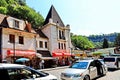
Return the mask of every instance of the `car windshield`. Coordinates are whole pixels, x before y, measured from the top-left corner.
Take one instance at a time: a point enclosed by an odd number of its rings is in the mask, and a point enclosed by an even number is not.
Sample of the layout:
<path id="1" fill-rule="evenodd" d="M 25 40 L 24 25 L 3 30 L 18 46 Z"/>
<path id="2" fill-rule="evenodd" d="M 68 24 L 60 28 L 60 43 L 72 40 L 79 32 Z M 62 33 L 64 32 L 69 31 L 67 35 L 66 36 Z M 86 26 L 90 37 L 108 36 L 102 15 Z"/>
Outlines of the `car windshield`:
<path id="1" fill-rule="evenodd" d="M 104 58 L 104 61 L 107 62 L 114 62 L 115 60 L 115 58 Z"/>
<path id="2" fill-rule="evenodd" d="M 44 77 L 48 75 L 49 75 L 49 74 L 41 72 L 42 71 L 37 71 L 34 69 L 29 67 L 26 67 L 22 68 L 8 68 L 7 71 L 10 78 L 10 80 L 26 80 L 34 78 L 33 77 L 37 78 Z"/>
<path id="3" fill-rule="evenodd" d="M 78 62 L 74 63 L 71 67 L 70 65 L 70 68 L 81 69 L 86 69 L 88 65 L 88 62 Z"/>

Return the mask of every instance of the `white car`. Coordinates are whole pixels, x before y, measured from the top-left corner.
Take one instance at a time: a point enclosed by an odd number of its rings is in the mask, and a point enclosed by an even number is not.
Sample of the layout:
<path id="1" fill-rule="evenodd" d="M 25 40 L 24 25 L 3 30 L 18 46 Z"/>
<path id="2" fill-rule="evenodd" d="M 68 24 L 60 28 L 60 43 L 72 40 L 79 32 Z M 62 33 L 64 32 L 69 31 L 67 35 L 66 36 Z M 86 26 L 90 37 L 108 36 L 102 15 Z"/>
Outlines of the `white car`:
<path id="1" fill-rule="evenodd" d="M 108 68 L 120 69 L 120 57 L 114 56 L 106 56 L 105 58 L 104 56 L 104 61 Z"/>
<path id="2" fill-rule="evenodd" d="M 57 77 L 54 76 L 47 73 L 46 73 L 39 71 L 36 70 L 32 68 L 28 67 L 24 65 L 14 64 L 4 63 L 0 63 L 0 79 L 5 80 L 57 80 Z"/>
<path id="3" fill-rule="evenodd" d="M 61 80 L 88 80 L 93 79 L 99 76 L 105 75 L 107 73 L 107 69 L 105 65 L 104 67 L 104 64 L 100 62 L 102 61 L 98 60 L 91 59 L 89 60 L 81 60 L 77 61 L 72 65 L 68 68 L 64 70 L 61 74 Z"/>

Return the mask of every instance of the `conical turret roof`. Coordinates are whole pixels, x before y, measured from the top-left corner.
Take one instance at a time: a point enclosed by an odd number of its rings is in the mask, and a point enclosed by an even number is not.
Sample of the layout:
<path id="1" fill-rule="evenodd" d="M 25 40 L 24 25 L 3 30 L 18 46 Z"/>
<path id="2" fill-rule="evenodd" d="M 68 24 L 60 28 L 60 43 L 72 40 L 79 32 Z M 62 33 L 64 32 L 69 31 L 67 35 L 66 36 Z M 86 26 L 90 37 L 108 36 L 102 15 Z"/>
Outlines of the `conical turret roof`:
<path id="1" fill-rule="evenodd" d="M 53 21 L 53 23 L 59 24 L 59 26 L 64 27 L 64 24 L 61 19 L 54 7 L 53 5 L 52 5 L 45 20 L 44 24 L 45 26 L 48 22 L 49 24 L 49 21 L 50 17 Z"/>

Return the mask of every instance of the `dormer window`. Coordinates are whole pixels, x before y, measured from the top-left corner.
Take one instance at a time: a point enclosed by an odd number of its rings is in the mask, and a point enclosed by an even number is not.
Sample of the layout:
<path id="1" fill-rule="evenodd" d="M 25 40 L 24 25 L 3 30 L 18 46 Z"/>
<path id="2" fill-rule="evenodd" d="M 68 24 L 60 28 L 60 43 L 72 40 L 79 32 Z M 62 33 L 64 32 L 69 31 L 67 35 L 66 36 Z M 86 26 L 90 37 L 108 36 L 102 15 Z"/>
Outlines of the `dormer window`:
<path id="1" fill-rule="evenodd" d="M 15 20 L 14 21 L 13 25 L 15 28 L 19 28 L 19 21 Z"/>

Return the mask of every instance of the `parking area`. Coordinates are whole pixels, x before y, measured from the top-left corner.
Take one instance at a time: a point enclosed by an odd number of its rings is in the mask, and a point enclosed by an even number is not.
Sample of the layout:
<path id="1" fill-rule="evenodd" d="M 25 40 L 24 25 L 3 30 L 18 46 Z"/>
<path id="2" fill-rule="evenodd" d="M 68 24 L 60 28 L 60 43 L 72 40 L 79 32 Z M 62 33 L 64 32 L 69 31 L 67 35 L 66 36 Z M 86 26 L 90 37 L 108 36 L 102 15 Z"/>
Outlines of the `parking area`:
<path id="1" fill-rule="evenodd" d="M 104 76 L 99 77 L 94 80 L 120 80 L 120 70 L 110 69 L 109 69 L 108 73 Z M 58 77 L 58 80 L 61 80 L 60 77 L 61 72 L 65 69 L 66 69 L 66 67 L 64 68 L 55 69 L 47 70 L 43 70 L 46 72 L 54 75 Z"/>

